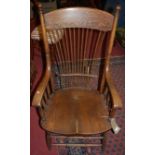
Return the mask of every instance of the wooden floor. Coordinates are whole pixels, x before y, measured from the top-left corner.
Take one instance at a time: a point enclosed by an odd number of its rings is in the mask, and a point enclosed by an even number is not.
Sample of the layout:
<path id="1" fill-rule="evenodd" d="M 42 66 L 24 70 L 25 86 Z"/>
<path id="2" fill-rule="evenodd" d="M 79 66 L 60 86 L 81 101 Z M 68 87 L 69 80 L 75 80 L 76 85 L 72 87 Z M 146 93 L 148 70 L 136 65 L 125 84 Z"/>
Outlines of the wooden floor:
<path id="1" fill-rule="evenodd" d="M 42 121 L 42 126 L 45 130 L 56 133 L 63 134 L 87 134 L 85 135 L 91 134 L 95 134 L 104 132 L 112 128 L 111 127 L 108 117 L 109 113 L 108 112 L 108 107 L 105 105 L 104 100 L 104 96 L 99 94 L 99 92 L 94 90 L 94 91 L 85 90 L 73 89 L 66 89 L 64 90 L 60 90 L 58 91 L 50 98 L 48 102 L 48 106 L 47 110 L 45 114 L 46 119 L 43 123 Z"/>

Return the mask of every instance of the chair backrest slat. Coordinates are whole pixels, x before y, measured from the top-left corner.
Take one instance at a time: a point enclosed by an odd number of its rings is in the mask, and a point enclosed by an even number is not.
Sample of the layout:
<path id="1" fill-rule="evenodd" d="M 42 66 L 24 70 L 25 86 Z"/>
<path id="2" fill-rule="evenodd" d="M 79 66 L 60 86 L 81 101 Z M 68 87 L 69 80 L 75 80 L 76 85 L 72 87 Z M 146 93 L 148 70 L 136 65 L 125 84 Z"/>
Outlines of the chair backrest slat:
<path id="1" fill-rule="evenodd" d="M 63 37 L 56 43 L 55 42 L 56 39 L 54 39 L 54 43 L 52 45 L 54 50 L 50 52 L 54 53 L 55 62 L 53 66 L 57 66 L 57 74 L 58 78 L 61 82 L 61 88 L 65 88 L 70 86 L 74 87 L 78 86 L 79 87 L 89 87 L 88 82 L 93 78 L 97 78 L 99 70 L 99 69 L 94 72 L 94 67 L 95 63 L 94 62 L 97 57 L 98 52 L 101 56 L 101 54 L 104 49 L 103 49 L 102 45 L 106 37 L 107 33 L 103 31 L 94 30 L 90 29 L 82 28 L 67 28 L 65 29 L 61 29 L 62 33 L 63 33 Z M 59 29 L 47 33 L 51 34 L 51 37 L 55 35 L 59 35 L 58 33 Z M 71 83 L 69 85 L 67 81 Z M 79 81 L 79 85 L 77 84 Z"/>

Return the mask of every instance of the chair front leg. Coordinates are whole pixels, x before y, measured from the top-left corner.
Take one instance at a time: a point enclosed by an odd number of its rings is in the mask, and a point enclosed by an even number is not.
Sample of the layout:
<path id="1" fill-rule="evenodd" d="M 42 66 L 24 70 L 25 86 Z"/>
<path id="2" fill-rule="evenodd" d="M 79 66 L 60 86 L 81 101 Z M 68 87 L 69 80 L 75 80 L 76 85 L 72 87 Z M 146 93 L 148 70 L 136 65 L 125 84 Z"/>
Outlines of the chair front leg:
<path id="1" fill-rule="evenodd" d="M 50 132 L 46 132 L 46 143 L 49 150 L 51 150 L 51 144 L 52 140 Z"/>
<path id="2" fill-rule="evenodd" d="M 121 129 L 118 125 L 115 118 L 115 113 L 116 109 L 114 105 L 114 99 L 115 101 L 114 97 L 111 92 L 108 85 L 106 83 L 105 87 L 104 92 L 106 104 L 109 108 L 109 117 L 111 118 L 109 118 L 111 125 L 112 129 L 114 133 L 115 134 L 119 133 L 120 129 Z"/>

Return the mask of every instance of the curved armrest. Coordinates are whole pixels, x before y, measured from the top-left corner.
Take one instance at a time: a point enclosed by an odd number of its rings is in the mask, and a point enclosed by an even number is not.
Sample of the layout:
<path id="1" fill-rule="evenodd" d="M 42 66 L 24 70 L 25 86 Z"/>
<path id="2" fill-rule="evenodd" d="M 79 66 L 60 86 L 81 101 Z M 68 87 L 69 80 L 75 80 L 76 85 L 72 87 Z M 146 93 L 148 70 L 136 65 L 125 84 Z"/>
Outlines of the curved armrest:
<path id="1" fill-rule="evenodd" d="M 106 81 L 108 85 L 108 87 L 110 91 L 112 99 L 113 104 L 112 102 L 112 108 L 116 109 L 117 108 L 122 108 L 123 104 L 122 106 L 122 101 L 119 95 L 118 94 L 118 93 L 114 85 L 111 77 L 109 73 L 107 73 L 106 76 Z"/>
<path id="2" fill-rule="evenodd" d="M 48 69 L 45 73 L 45 74 L 38 86 L 33 97 L 32 104 L 32 106 L 37 106 L 35 107 L 40 106 L 41 106 L 41 101 L 45 90 L 50 78 L 50 72 L 49 74 Z"/>

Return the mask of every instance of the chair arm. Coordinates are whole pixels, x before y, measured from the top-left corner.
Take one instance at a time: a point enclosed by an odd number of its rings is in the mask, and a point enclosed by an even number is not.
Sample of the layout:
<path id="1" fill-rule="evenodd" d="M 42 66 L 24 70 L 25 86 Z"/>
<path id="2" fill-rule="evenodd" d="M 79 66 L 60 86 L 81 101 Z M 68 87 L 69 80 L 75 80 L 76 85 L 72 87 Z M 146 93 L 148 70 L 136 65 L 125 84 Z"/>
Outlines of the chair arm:
<path id="1" fill-rule="evenodd" d="M 45 74 L 42 79 L 37 88 L 34 94 L 32 101 L 32 106 L 39 107 L 37 106 L 41 106 L 41 101 L 44 94 L 44 92 L 46 88 L 50 78 L 50 73 L 47 69 L 45 73 Z"/>
<path id="2" fill-rule="evenodd" d="M 112 99 L 112 108 L 114 109 L 118 108 L 122 108 L 123 104 L 122 105 L 122 101 L 117 91 L 115 86 L 114 85 L 110 74 L 108 72 L 106 75 L 106 81 L 111 95 Z"/>

